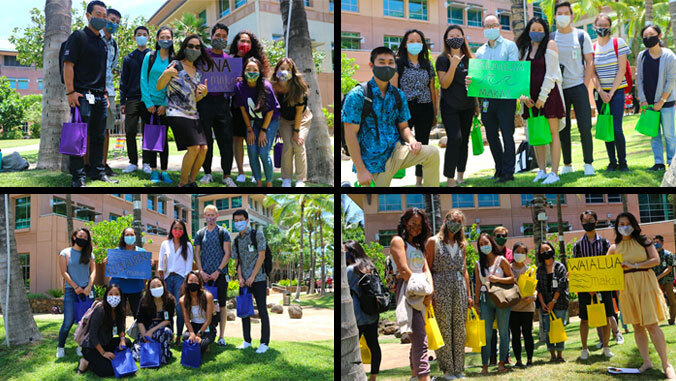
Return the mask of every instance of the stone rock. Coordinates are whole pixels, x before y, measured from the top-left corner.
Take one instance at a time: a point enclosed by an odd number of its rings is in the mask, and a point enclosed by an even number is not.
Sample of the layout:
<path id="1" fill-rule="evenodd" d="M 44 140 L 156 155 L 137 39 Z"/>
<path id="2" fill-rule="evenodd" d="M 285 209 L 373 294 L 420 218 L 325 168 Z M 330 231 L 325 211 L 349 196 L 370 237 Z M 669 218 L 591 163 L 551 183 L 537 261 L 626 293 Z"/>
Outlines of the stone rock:
<path id="1" fill-rule="evenodd" d="M 227 313 L 227 321 L 232 321 L 236 320 L 236 314 L 233 312 L 228 310 Z"/>
<path id="2" fill-rule="evenodd" d="M 439 147 L 442 148 L 446 148 L 447 146 L 447 136 L 444 136 L 443 138 L 442 136 L 439 142 Z"/>
<path id="3" fill-rule="evenodd" d="M 276 304 L 270 303 L 268 303 L 267 306 L 267 308 L 271 308 Z"/>
<path id="4" fill-rule="evenodd" d="M 402 336 L 401 332 L 400 332 L 399 328 L 397 328 L 394 333 L 395 338 L 401 338 Z"/>
<path id="5" fill-rule="evenodd" d="M 401 337 L 401 343 L 404 344 L 410 343 L 410 339 L 408 334 L 407 333 L 403 333 Z"/>
<path id="6" fill-rule="evenodd" d="M 398 329 L 396 323 L 387 321 L 389 322 L 385 324 L 383 328 L 383 334 L 387 335 L 391 335 L 394 334 L 397 329 Z"/>
<path id="7" fill-rule="evenodd" d="M 433 128 L 430 133 L 429 139 L 439 139 L 442 137 L 446 136 L 446 132 L 444 128 L 442 127 L 436 127 L 438 128 Z"/>
<path id="8" fill-rule="evenodd" d="M 670 165 L 666 171 L 663 177 L 662 184 L 661 182 L 661 187 L 676 187 L 676 165 Z"/>
<path id="9" fill-rule="evenodd" d="M 283 307 L 284 306 L 276 304 L 278 305 L 273 305 L 270 310 L 272 313 L 283 314 Z"/>
<path id="10" fill-rule="evenodd" d="M 260 319 L 254 318 L 252 317 L 250 320 L 251 323 L 254 324 L 260 324 Z"/>
<path id="11" fill-rule="evenodd" d="M 288 311 L 289 317 L 292 319 L 298 319 L 302 318 L 302 307 L 299 305 L 292 305 L 287 309 Z"/>

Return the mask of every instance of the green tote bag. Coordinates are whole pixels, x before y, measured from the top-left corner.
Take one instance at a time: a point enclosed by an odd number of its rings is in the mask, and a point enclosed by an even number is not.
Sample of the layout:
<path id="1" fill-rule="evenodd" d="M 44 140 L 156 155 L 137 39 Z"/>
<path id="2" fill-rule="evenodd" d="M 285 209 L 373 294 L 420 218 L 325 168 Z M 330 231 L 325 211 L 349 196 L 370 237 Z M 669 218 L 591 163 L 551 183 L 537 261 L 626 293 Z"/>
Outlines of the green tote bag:
<path id="1" fill-rule="evenodd" d="M 473 126 L 471 132 L 471 136 L 473 155 L 481 155 L 484 151 L 484 146 L 481 132 L 479 119 L 475 115 L 473 122 Z"/>
<path id="2" fill-rule="evenodd" d="M 601 114 L 598 115 L 596 127 L 595 138 L 607 142 L 614 142 L 614 135 L 613 116 L 609 112 L 610 104 L 604 104 L 601 108 Z"/>
<path id="3" fill-rule="evenodd" d="M 550 144 L 552 140 L 551 132 L 547 118 L 543 115 L 538 116 L 534 117 L 532 112 L 532 108 L 529 108 L 528 129 L 528 141 L 530 145 L 534 146 L 538 146 Z"/>
<path id="4" fill-rule="evenodd" d="M 647 136 L 654 137 L 658 135 L 660 119 L 660 112 L 652 110 L 653 105 L 650 105 L 648 109 L 643 109 L 643 110 L 635 128 L 635 131 Z"/>

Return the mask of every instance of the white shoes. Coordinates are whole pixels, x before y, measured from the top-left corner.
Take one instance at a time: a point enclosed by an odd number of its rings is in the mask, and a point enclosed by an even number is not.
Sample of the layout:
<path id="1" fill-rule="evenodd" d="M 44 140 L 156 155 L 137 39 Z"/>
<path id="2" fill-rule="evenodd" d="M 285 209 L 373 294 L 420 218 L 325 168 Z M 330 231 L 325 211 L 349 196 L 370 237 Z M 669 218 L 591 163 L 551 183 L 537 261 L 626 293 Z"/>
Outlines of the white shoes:
<path id="1" fill-rule="evenodd" d="M 610 358 L 614 356 L 614 354 L 610 351 L 608 347 L 604 347 L 602 352 L 605 357 Z"/>
<path id="2" fill-rule="evenodd" d="M 565 165 L 562 167 L 561 174 L 573 173 L 573 169 L 572 165 Z"/>
<path id="3" fill-rule="evenodd" d="M 245 182 L 246 180 L 246 176 L 243 174 L 239 174 L 236 179 L 236 182 Z"/>
<path id="4" fill-rule="evenodd" d="M 589 358 L 590 354 L 589 350 L 587 349 L 582 349 L 582 351 L 580 357 L 581 360 L 587 360 Z"/>
<path id="5" fill-rule="evenodd" d="M 297 181 L 295 185 L 295 187 L 305 187 L 305 183 L 302 181 Z"/>
<path id="6" fill-rule="evenodd" d="M 281 187 L 291 187 L 291 179 L 283 179 Z"/>
<path id="7" fill-rule="evenodd" d="M 621 333 L 621 332 L 618 331 L 616 339 L 616 343 L 619 345 L 624 344 L 624 339 Z"/>
<path id="8" fill-rule="evenodd" d="M 602 342 L 599 342 L 596 346 L 596 348 L 597 350 L 602 348 Z"/>
<path id="9" fill-rule="evenodd" d="M 230 176 L 225 176 L 223 179 L 223 183 L 227 185 L 229 187 L 237 187 L 237 186 Z"/>
<path id="10" fill-rule="evenodd" d="M 148 163 L 144 163 L 142 168 L 143 172 L 147 174 L 151 174 L 152 170 L 149 165 Z"/>
<path id="11" fill-rule="evenodd" d="M 125 173 L 130 173 L 138 170 L 138 166 L 133 164 L 130 164 L 129 166 L 125 168 L 122 172 Z"/>
<path id="12" fill-rule="evenodd" d="M 83 355 L 81 349 L 81 348 L 79 345 L 76 350 L 77 355 L 80 357 L 84 356 Z"/>
<path id="13" fill-rule="evenodd" d="M 245 341 L 243 341 L 241 345 L 236 348 L 239 349 L 245 349 L 251 347 L 251 343 L 249 343 Z"/>
<path id="14" fill-rule="evenodd" d="M 547 176 L 547 175 L 546 171 L 540 170 L 538 170 L 538 172 L 533 182 L 537 182 L 546 178 Z"/>
<path id="15" fill-rule="evenodd" d="M 258 354 L 265 353 L 268 349 L 269 347 L 265 344 L 261 344 L 259 348 L 256 351 L 256 353 L 260 353 Z"/>
<path id="16" fill-rule="evenodd" d="M 213 178 L 211 174 L 206 174 L 200 179 L 200 183 L 202 183 L 204 184 L 213 182 Z"/>
<path id="17" fill-rule="evenodd" d="M 555 174 L 557 173 L 551 172 L 550 172 L 542 183 L 543 184 L 551 184 L 559 181 L 560 179 L 558 175 Z"/>
<path id="18" fill-rule="evenodd" d="M 594 175 L 595 172 L 593 166 L 590 164 L 585 164 L 584 167 L 584 173 L 586 176 L 590 175 Z"/>
<path id="19" fill-rule="evenodd" d="M 61 358 L 65 357 L 65 352 L 64 348 L 57 347 L 57 352 L 56 356 L 57 358 Z"/>

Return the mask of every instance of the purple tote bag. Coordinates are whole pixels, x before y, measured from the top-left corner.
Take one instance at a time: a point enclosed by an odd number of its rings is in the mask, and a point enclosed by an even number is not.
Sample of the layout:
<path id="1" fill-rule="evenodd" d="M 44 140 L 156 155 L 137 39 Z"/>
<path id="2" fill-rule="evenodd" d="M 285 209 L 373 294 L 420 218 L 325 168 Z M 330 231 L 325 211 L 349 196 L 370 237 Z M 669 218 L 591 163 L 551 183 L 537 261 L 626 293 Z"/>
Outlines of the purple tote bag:
<path id="1" fill-rule="evenodd" d="M 274 167 L 277 168 L 281 168 L 282 157 L 283 149 L 283 144 L 280 139 L 277 139 L 277 143 L 274 146 Z"/>
<path id="2" fill-rule="evenodd" d="M 151 117 L 150 124 L 146 124 L 144 128 L 143 139 L 143 145 L 142 149 L 148 151 L 153 151 L 160 152 L 164 151 L 164 143 L 167 138 L 167 127 L 160 124 L 154 124 L 154 113 Z"/>
<path id="3" fill-rule="evenodd" d="M 73 121 L 64 123 L 62 129 L 59 149 L 59 153 L 66 155 L 79 156 L 83 156 L 86 154 L 87 132 L 87 123 L 82 122 L 79 109 L 76 106 L 72 120 Z"/>

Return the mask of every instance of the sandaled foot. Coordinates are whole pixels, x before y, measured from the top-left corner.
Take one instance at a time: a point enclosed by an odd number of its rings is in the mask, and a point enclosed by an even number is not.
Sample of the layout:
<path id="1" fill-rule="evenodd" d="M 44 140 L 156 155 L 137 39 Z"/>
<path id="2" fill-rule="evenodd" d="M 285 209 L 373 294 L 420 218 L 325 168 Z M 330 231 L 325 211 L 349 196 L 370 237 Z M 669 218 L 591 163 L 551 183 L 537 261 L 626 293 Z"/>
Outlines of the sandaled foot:
<path id="1" fill-rule="evenodd" d="M 87 371 L 88 364 L 88 361 L 83 358 L 79 361 L 78 369 L 77 367 L 76 372 L 79 376 Z"/>
<path id="2" fill-rule="evenodd" d="M 645 363 L 639 368 L 639 372 L 642 373 L 649 369 L 650 369 L 654 366 L 653 365 L 650 361 L 649 363 Z"/>
<path id="3" fill-rule="evenodd" d="M 676 373 L 674 370 L 673 366 L 670 364 L 664 370 L 666 376 L 668 380 L 676 380 Z"/>

